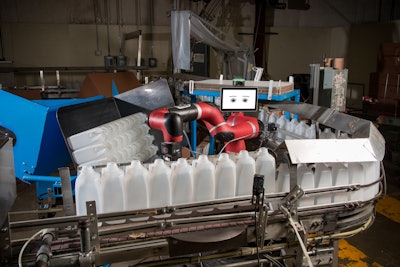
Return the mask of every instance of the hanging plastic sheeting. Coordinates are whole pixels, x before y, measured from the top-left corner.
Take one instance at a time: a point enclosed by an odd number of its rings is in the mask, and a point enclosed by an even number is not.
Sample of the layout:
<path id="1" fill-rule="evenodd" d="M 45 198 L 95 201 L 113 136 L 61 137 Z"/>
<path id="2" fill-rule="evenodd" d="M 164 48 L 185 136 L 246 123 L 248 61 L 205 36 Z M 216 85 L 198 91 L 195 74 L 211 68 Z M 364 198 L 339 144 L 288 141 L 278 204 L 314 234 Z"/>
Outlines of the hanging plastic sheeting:
<path id="1" fill-rule="evenodd" d="M 212 47 L 218 52 L 223 54 L 226 65 L 226 69 L 227 75 L 237 75 L 248 79 L 247 71 L 249 62 L 254 64 L 254 56 L 249 47 L 227 34 L 217 28 L 201 18 L 189 11 L 185 10 L 183 11 L 171 11 L 171 18 L 172 40 L 172 47 L 173 61 L 175 68 L 179 69 L 190 70 L 190 36 L 194 37 L 197 42 L 206 44 Z M 240 70 L 231 68 L 231 63 L 234 62 L 233 66 L 237 66 L 237 61 L 241 62 L 243 66 Z M 225 40 L 223 40 L 218 36 L 223 36 Z"/>
<path id="2" fill-rule="evenodd" d="M 190 24 L 189 20 L 191 15 L 189 11 L 171 11 L 171 27 L 172 47 L 173 63 L 175 68 L 179 69 L 190 70 Z"/>

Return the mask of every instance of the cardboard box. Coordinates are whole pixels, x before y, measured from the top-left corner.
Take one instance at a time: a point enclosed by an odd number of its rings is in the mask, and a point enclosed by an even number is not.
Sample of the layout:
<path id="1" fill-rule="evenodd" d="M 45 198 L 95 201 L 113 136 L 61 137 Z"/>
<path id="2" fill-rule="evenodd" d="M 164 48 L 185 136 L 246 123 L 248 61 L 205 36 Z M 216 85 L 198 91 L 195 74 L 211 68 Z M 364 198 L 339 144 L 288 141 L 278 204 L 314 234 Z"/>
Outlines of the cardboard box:
<path id="1" fill-rule="evenodd" d="M 392 57 L 396 57 L 400 56 L 400 43 L 387 42 L 385 43 L 381 43 L 380 45 L 379 52 L 379 56 L 386 57 L 384 56 Z"/>
<path id="2" fill-rule="evenodd" d="M 80 98 L 85 98 L 100 95 L 104 95 L 105 97 L 109 97 L 113 96 L 112 91 L 112 81 L 114 81 L 118 90 L 118 93 L 122 93 L 138 87 L 142 85 L 137 79 L 134 73 L 130 72 L 118 72 L 116 73 L 98 73 L 88 74 L 85 79 L 80 90 L 79 95 Z"/>

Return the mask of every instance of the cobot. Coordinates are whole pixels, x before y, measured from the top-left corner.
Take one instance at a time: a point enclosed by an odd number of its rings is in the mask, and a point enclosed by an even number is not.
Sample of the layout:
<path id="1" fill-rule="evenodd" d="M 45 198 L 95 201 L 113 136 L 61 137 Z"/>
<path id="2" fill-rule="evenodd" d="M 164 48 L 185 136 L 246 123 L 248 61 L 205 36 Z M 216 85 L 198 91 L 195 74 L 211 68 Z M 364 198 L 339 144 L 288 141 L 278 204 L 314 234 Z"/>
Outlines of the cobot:
<path id="1" fill-rule="evenodd" d="M 225 120 L 218 107 L 211 103 L 203 102 L 193 104 L 155 110 L 149 114 L 148 123 L 151 128 L 160 130 L 162 131 L 164 140 L 161 145 L 161 151 L 163 155 L 168 155 L 173 161 L 181 156 L 181 145 L 183 138 L 183 122 L 195 120 L 202 120 L 207 128 L 210 134 L 218 140 L 226 143 L 225 151 L 229 153 L 238 152 L 246 149 L 244 140 L 254 138 L 256 138 L 263 129 L 263 124 L 257 118 L 246 116 L 241 112 L 233 113 Z"/>

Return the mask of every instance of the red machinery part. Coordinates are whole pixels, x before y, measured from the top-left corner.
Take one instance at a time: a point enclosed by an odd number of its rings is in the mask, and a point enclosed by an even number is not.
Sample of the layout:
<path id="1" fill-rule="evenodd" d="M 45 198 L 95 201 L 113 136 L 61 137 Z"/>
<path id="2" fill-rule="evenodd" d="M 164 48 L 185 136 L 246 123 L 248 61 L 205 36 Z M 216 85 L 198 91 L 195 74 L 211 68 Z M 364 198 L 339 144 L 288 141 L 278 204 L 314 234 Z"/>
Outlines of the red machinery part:
<path id="1" fill-rule="evenodd" d="M 246 149 L 244 140 L 257 137 L 260 131 L 260 123 L 257 118 L 246 116 L 242 113 L 233 113 L 226 121 L 217 106 L 206 102 L 201 102 L 181 107 L 180 106 L 167 109 L 161 109 L 150 112 L 148 123 L 151 128 L 161 130 L 163 134 L 164 142 L 182 142 L 183 138 L 183 122 L 194 120 L 202 120 L 205 124 L 210 134 L 219 140 L 225 142 L 226 146 L 225 151 L 229 153 L 234 152 L 236 153 L 242 150 Z"/>

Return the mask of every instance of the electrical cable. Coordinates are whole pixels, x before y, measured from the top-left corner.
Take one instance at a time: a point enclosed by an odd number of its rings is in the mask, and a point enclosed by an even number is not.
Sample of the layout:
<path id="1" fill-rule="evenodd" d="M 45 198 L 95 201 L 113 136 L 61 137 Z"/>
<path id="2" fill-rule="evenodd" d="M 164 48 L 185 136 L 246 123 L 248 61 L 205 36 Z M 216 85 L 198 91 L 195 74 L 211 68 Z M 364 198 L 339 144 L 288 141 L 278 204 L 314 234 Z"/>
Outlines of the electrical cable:
<path id="1" fill-rule="evenodd" d="M 383 161 L 380 162 L 380 163 L 383 179 L 383 193 L 382 198 L 386 196 L 387 194 L 387 187 L 386 174 L 385 169 L 383 163 Z"/>
<path id="2" fill-rule="evenodd" d="M 309 238 L 307 240 L 308 242 L 315 241 L 330 239 L 335 239 L 348 238 L 353 236 L 369 228 L 369 227 L 372 223 L 374 219 L 374 216 L 372 216 L 368 218 L 368 219 L 365 223 L 365 224 L 360 227 L 350 231 L 346 232 L 339 233 L 335 234 L 328 235 L 315 237 Z"/>
<path id="3" fill-rule="evenodd" d="M 18 266 L 21 267 L 22 267 L 22 256 L 24 251 L 31 241 L 37 236 L 41 234 L 43 234 L 43 232 L 47 229 L 42 229 L 40 230 L 30 237 L 24 244 L 21 249 L 19 253 L 18 260 Z"/>
<path id="4" fill-rule="evenodd" d="M 306 259 L 307 263 L 309 267 L 313 267 L 313 265 L 311 261 L 310 257 L 299 233 L 297 230 L 297 228 L 291 216 L 288 216 L 288 219 L 290 224 L 294 230 L 295 233 L 297 237 L 301 248 Z"/>
<path id="5" fill-rule="evenodd" d="M 223 152 L 226 147 L 226 146 L 232 142 L 244 139 L 251 136 L 255 135 L 255 133 L 250 133 L 252 134 L 249 134 L 245 136 L 236 138 L 229 141 L 225 143 L 223 147 L 221 149 L 218 155 L 219 155 Z M 260 133 L 259 131 L 258 134 Z"/>
<path id="6" fill-rule="evenodd" d="M 193 157 L 195 157 L 194 151 L 195 152 L 194 150 L 193 152 L 190 142 L 190 140 L 186 132 L 187 131 L 183 131 L 183 134 L 188 144 L 189 148 L 190 151 Z"/>
<path id="7" fill-rule="evenodd" d="M 269 261 L 273 264 L 279 267 L 285 267 L 284 265 L 279 262 L 279 261 L 275 259 L 271 256 L 267 254 L 262 255 Z"/>

